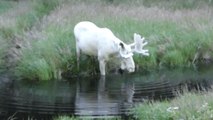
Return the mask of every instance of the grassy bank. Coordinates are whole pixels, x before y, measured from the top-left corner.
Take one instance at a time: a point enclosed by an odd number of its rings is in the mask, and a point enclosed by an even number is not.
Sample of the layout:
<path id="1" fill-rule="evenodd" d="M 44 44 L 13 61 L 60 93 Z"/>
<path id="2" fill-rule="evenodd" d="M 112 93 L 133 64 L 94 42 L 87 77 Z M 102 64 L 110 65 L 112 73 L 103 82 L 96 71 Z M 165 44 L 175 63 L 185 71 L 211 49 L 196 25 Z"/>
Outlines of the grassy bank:
<path id="1" fill-rule="evenodd" d="M 135 108 L 133 113 L 137 119 L 144 120 L 148 120 L 146 119 L 153 120 L 169 120 L 173 119 L 196 120 L 208 120 L 213 119 L 213 106 L 212 95 L 213 97 L 212 90 L 211 92 L 203 93 L 198 93 L 200 94 L 194 93 L 187 93 L 180 95 L 176 98 L 171 101 L 157 102 L 151 102 L 143 103 L 138 106 Z"/>
<path id="2" fill-rule="evenodd" d="M 59 3 L 57 0 L 45 1 L 40 0 L 38 1 L 33 0 L 29 1 L 28 0 L 14 1 L 10 0 L 12 1 L 2 0 L 4 1 L 0 1 L 0 12 L 0 44 L 0 62 L 1 70 L 7 71 L 10 70 L 14 70 L 15 66 L 17 66 L 18 62 L 20 59 L 22 55 L 21 54 L 22 49 L 27 45 L 23 46 L 23 43 L 25 43 L 24 39 L 26 36 L 27 31 L 30 31 L 44 16 L 48 15 L 50 11 L 51 11 L 57 7 Z"/>
<path id="3" fill-rule="evenodd" d="M 97 0 L 93 2 L 89 1 L 81 1 L 65 0 L 62 2 L 55 0 L 54 2 L 44 1 L 46 2 L 32 2 L 33 9 L 19 17 L 18 17 L 15 28 L 10 29 L 6 29 L 6 36 L 11 36 L 18 41 L 20 48 L 16 56 L 18 56 L 15 61 L 16 65 L 15 70 L 16 74 L 19 78 L 35 80 L 35 79 L 44 80 L 57 79 L 61 77 L 61 73 L 67 72 L 71 74 L 76 74 L 75 46 L 75 42 L 73 34 L 73 26 L 80 21 L 87 20 L 91 21 L 102 27 L 107 27 L 111 29 L 116 36 L 127 43 L 133 42 L 133 33 L 139 33 L 145 37 L 149 43 L 146 48 L 150 50 L 150 57 L 142 57 L 139 55 L 135 55 L 134 58 L 135 62 L 140 69 L 145 69 L 150 70 L 158 68 L 171 67 L 188 67 L 203 61 L 211 61 L 213 54 L 213 39 L 213 21 L 211 16 L 213 12 L 212 1 L 204 1 L 200 2 L 196 0 L 190 2 L 190 0 L 182 1 L 170 1 L 166 4 L 162 4 L 166 1 L 157 2 L 155 1 L 138 0 L 129 4 L 128 0 L 122 2 L 118 0 L 109 0 L 101 1 Z M 81 68 L 87 74 L 91 72 L 91 66 L 97 66 L 97 64 L 93 62 L 82 62 L 87 61 L 85 57 L 81 62 Z M 14 31 L 18 34 L 14 38 Z"/>

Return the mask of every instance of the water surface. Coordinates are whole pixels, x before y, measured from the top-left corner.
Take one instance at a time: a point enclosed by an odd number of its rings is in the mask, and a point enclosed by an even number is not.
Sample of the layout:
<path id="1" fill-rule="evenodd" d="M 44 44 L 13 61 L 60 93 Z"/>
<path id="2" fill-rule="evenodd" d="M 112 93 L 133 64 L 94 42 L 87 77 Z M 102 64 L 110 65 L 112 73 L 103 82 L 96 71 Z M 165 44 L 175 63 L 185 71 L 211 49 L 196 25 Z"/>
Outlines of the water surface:
<path id="1" fill-rule="evenodd" d="M 124 116 L 128 116 L 132 107 L 138 103 L 142 103 L 148 100 L 160 100 L 169 99 L 175 97 L 176 93 L 175 91 L 181 91 L 182 88 L 187 85 L 186 89 L 190 90 L 195 89 L 199 89 L 203 90 L 211 87 L 213 79 L 213 69 L 208 68 L 199 71 L 191 70 L 171 70 L 157 71 L 147 74 L 138 73 L 119 75 L 109 75 L 105 77 L 94 76 L 92 77 L 84 77 L 72 78 L 61 80 L 43 81 L 31 82 L 12 80 L 8 80 L 1 76 L 0 85 L 0 115 L 1 119 L 6 119 L 12 116 L 19 118 L 26 118 L 30 117 L 39 119 L 44 118 L 50 118 L 62 115 L 89 116 L 95 117 Z"/>

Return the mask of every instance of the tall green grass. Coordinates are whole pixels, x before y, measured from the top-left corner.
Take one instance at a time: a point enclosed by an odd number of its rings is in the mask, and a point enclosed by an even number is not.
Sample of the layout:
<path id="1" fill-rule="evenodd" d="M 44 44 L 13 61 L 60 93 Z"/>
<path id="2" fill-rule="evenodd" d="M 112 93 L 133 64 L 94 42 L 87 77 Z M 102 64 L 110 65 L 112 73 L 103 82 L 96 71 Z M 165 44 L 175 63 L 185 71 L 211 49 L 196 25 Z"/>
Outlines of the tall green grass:
<path id="1" fill-rule="evenodd" d="M 35 10 L 36 16 L 40 17 L 44 17 L 43 16 L 48 14 L 58 6 L 60 2 L 58 1 L 60 0 L 33 0 L 34 4 L 34 8 Z"/>
<path id="2" fill-rule="evenodd" d="M 124 19 L 116 21 L 110 21 L 110 20 L 105 22 L 115 33 L 120 38 L 127 43 L 131 43 L 133 40 L 133 34 L 131 33 L 137 32 L 146 38 L 149 43 L 145 48 L 150 50 L 150 57 L 143 57 L 139 55 L 134 56 L 136 64 L 138 64 L 146 69 L 159 67 L 163 65 L 169 67 L 185 67 L 190 66 L 199 46 L 205 48 L 212 49 L 213 42 L 211 39 L 213 36 L 213 30 L 211 27 L 207 28 L 203 31 L 198 29 L 194 29 L 193 27 L 184 27 L 174 22 L 168 21 L 157 21 L 153 20 L 147 21 L 139 21 L 130 19 L 126 18 L 128 19 Z M 209 50 L 205 49 L 207 50 L 202 52 L 206 52 Z"/>
<path id="3" fill-rule="evenodd" d="M 204 1 L 196 0 L 143 0 L 143 4 L 148 7 L 154 6 L 158 6 L 175 10 L 180 9 L 194 9 L 208 5 L 211 6 L 213 5 L 213 2 L 210 0 L 202 0 Z"/>
<path id="4" fill-rule="evenodd" d="M 213 57 L 211 50 L 213 49 L 212 45 L 213 31 L 211 21 L 207 18 L 203 18 L 199 17 L 193 20 L 189 17 L 182 17 L 180 21 L 172 20 L 169 17 L 164 19 L 137 19 L 126 16 L 122 13 L 117 16 L 111 16 L 105 11 L 101 8 L 106 6 L 109 4 L 103 4 L 93 3 L 87 4 L 81 1 L 76 2 L 70 1 L 65 4 L 71 5 L 75 10 L 67 8 L 68 9 L 58 9 L 50 15 L 52 19 L 60 17 L 62 22 L 52 20 L 51 23 L 44 22 L 42 29 L 39 29 L 44 37 L 43 39 L 31 40 L 30 42 L 30 46 L 23 48 L 20 61 L 17 65 L 16 72 L 20 78 L 45 80 L 56 79 L 60 78 L 61 72 L 70 72 L 71 74 L 75 74 L 79 71 L 76 70 L 75 42 L 73 34 L 73 28 L 76 23 L 83 20 L 88 20 L 93 22 L 100 27 L 109 27 L 115 35 L 123 41 L 129 44 L 133 42 L 133 33 L 138 33 L 145 37 L 149 43 L 145 48 L 150 50 L 150 57 L 145 57 L 138 54 L 134 55 L 135 62 L 139 68 L 150 70 L 163 67 L 173 68 L 178 67 L 186 67 L 191 66 L 195 55 L 198 51 L 204 53 L 209 52 Z M 97 70 L 98 62 L 89 60 L 86 58 L 82 58 L 81 64 L 81 70 L 88 74 L 93 70 L 92 67 Z M 46 11 L 46 7 L 43 11 L 43 7 L 39 6 L 37 11 L 42 11 L 41 14 L 44 15 L 50 13 Z M 95 4 L 97 9 L 93 14 L 87 14 L 87 11 L 91 11 Z M 49 10 L 52 10 L 59 2 L 53 2 Z M 35 18 L 33 16 L 29 18 L 29 23 L 31 24 L 30 20 Z M 69 10 L 70 15 L 67 15 L 67 10 Z M 150 14 L 154 14 L 151 10 Z M 22 28 L 29 28 L 27 27 L 19 27 Z M 88 5 L 86 8 L 84 4 Z M 99 9 L 103 10 L 99 12 Z M 59 15 L 55 13 L 61 13 Z M 75 7 L 78 6 L 83 8 Z M 119 5 L 119 9 L 121 9 Z"/>
<path id="5" fill-rule="evenodd" d="M 213 112 L 212 92 L 208 92 L 204 94 L 202 93 L 189 93 L 187 92 L 174 99 L 170 101 L 158 102 L 150 102 L 144 103 L 139 105 L 133 109 L 133 113 L 135 117 L 136 118 L 142 120 L 148 120 L 146 119 L 153 120 L 169 120 L 173 119 L 177 120 L 178 119 L 197 120 L 209 120 L 213 118 L 212 114 Z"/>
<path id="6" fill-rule="evenodd" d="M 48 27 L 47 27 L 45 31 L 44 31 L 47 36 L 47 38 L 40 40 L 39 40 L 33 42 L 31 47 L 26 48 L 22 50 L 22 57 L 16 71 L 17 71 L 17 75 L 21 77 L 21 78 L 33 80 L 37 79 L 38 80 L 48 80 L 53 79 L 60 78 L 60 73 L 62 70 L 65 71 L 68 69 L 69 64 L 74 64 L 73 55 L 73 49 L 75 44 L 74 44 L 72 40 L 70 40 L 71 33 L 69 27 L 67 27 L 68 29 L 58 26 L 50 26 Z"/>
<path id="7" fill-rule="evenodd" d="M 213 37 L 213 32 L 212 28 L 209 28 L 205 31 L 201 31 L 196 29 L 190 28 L 183 28 L 177 24 L 173 22 L 167 21 L 146 21 L 142 22 L 127 18 L 121 20 L 115 21 L 107 20 L 102 23 L 110 28 L 119 38 L 127 43 L 133 42 L 133 33 L 136 31 L 146 37 L 146 38 L 149 43 L 145 48 L 150 49 L 150 56 L 146 57 L 136 54 L 134 57 L 135 63 L 141 68 L 151 70 L 160 67 L 187 67 L 191 65 L 198 46 L 205 46 L 205 48 L 212 48 L 212 44 L 211 37 Z M 30 77 L 26 79 L 38 79 L 43 80 L 54 79 L 59 78 L 60 75 L 58 75 L 59 71 L 66 71 L 69 65 L 73 66 L 71 71 L 76 71 L 75 52 L 75 42 L 72 30 L 74 24 L 70 24 L 66 26 L 53 26 L 51 25 L 46 29 L 44 33 L 47 37 L 46 39 L 42 40 L 35 41 L 32 45 L 32 47 L 24 49 L 22 59 L 19 65 L 18 69 L 19 73 L 22 77 L 28 76 Z M 96 64 L 89 62 L 81 62 L 82 67 L 89 66 L 91 67 Z M 87 59 L 82 61 L 88 61 Z"/>
<path id="8" fill-rule="evenodd" d="M 203 1 L 199 0 L 135 0 L 134 2 L 130 0 L 105 0 L 106 3 L 110 3 L 115 5 L 124 4 L 130 4 L 139 5 L 143 4 L 143 6 L 148 7 L 157 7 L 155 6 L 162 8 L 171 9 L 171 10 L 188 9 L 194 9 L 207 6 L 211 6 L 213 5 L 213 1 L 211 0 L 201 0 Z"/>
<path id="9" fill-rule="evenodd" d="M 14 6 L 14 2 L 5 0 L 1 0 L 0 3 L 0 14 L 4 13 L 8 10 Z"/>
<path id="10" fill-rule="evenodd" d="M 43 16 L 47 15 L 59 5 L 59 0 L 32 0 L 32 9 L 33 7 L 32 11 L 27 12 L 27 13 L 22 15 L 17 18 L 17 29 L 20 33 L 21 30 L 21 32 L 29 30 L 33 25 L 41 19 L 42 19 Z"/>
<path id="11" fill-rule="evenodd" d="M 8 45 L 4 40 L 1 39 L 3 39 L 0 35 L 0 70 L 1 68 L 0 73 L 3 68 L 4 70 L 5 65 L 4 67 L 5 63 L 4 59 L 5 55 L 5 51 L 6 53 L 5 49 L 7 49 Z"/>
<path id="12" fill-rule="evenodd" d="M 15 26 L 12 26 L 12 28 L 0 28 L 3 35 L 4 36 L 9 35 L 2 30 L 8 30 L 10 29 L 11 34 L 15 35 L 16 34 L 22 34 L 26 31 L 31 29 L 32 26 L 41 20 L 43 16 L 47 15 L 59 5 L 59 1 L 57 0 L 44 0 L 46 1 L 40 0 L 23 1 L 19 2 L 11 1 L 6 1 L 2 0 L 4 1 L 0 1 L 0 5 L 4 6 L 5 7 L 0 7 L 0 11 L 1 11 L 1 8 L 3 13 L 7 13 L 6 8 L 9 9 L 9 6 L 14 6 L 14 12 L 16 9 L 20 9 L 19 7 L 15 8 L 15 6 L 17 6 L 20 4 L 28 3 L 26 6 L 32 8 L 28 11 L 26 11 L 19 15 L 15 18 L 16 20 Z M 7 17 L 6 15 L 5 17 Z"/>
<path id="13" fill-rule="evenodd" d="M 12 36 L 12 30 L 7 28 L 3 27 L 0 26 L 0 69 L 4 69 L 5 65 L 5 60 L 3 59 L 7 56 L 5 56 L 6 50 L 8 47 L 8 42 L 4 39 L 11 38 Z M 2 0 L 1 2 L 0 0 L 0 15 L 6 12 L 15 6 L 15 3 L 11 1 Z"/>
<path id="14" fill-rule="evenodd" d="M 6 13 L 8 9 L 13 7 L 15 9 L 10 9 L 13 10 L 22 11 L 20 6 L 25 5 L 30 8 L 28 11 L 20 12 L 16 12 L 20 15 L 13 15 L 12 13 L 6 14 L 5 14 L 4 19 L 8 17 L 10 19 L 12 18 L 15 23 L 12 23 L 15 25 L 0 25 L 0 51 L 0 64 L 2 69 L 6 69 L 6 66 L 15 67 L 10 65 L 12 64 L 16 64 L 8 61 L 18 62 L 10 59 L 17 59 L 13 56 L 17 56 L 16 51 L 14 51 L 18 39 L 18 44 L 22 44 L 24 41 L 22 40 L 24 36 L 24 33 L 30 30 L 35 24 L 41 20 L 43 16 L 48 15 L 52 10 L 56 8 L 59 4 L 58 0 L 49 0 L 45 1 L 41 0 L 37 1 L 38 0 L 26 1 L 22 1 L 18 2 L 12 1 L 6 1 L 2 0 L 4 1 L 0 1 L 0 14 Z M 45 74 L 45 71 L 40 70 L 40 71 L 37 69 L 41 67 L 46 68 L 47 66 L 42 59 L 38 59 L 40 60 L 34 62 L 30 69 L 32 70 L 34 68 L 35 70 L 33 71 L 37 71 L 38 74 L 30 75 L 38 77 L 36 76 L 39 74 Z M 46 74 L 47 75 L 43 75 L 42 79 L 47 79 L 48 75 Z M 18 48 L 17 51 L 19 51 Z"/>

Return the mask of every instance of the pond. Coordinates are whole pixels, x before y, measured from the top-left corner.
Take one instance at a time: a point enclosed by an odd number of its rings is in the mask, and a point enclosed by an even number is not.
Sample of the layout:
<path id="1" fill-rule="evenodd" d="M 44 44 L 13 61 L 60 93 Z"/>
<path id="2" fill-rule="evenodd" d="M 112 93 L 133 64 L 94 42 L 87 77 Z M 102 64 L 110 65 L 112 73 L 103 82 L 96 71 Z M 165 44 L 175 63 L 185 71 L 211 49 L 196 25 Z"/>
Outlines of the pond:
<path id="1" fill-rule="evenodd" d="M 26 118 L 30 117 L 38 119 L 45 118 L 50 118 L 62 115 L 67 115 L 97 117 L 109 117 L 118 116 L 125 117 L 130 114 L 130 109 L 138 103 L 142 103 L 148 100 L 161 100 L 173 98 L 175 97 L 177 91 L 181 92 L 182 88 L 190 90 L 207 90 L 211 87 L 213 80 L 213 67 L 196 70 L 187 69 L 183 70 L 161 70 L 145 74 L 144 73 L 140 73 L 117 75 L 109 75 L 105 77 L 94 76 L 92 77 L 79 77 L 60 80 L 44 81 L 30 82 L 14 80 L 7 80 L 9 79 L 1 76 L 0 85 L 0 119 L 6 119 L 10 117 L 22 118 Z"/>

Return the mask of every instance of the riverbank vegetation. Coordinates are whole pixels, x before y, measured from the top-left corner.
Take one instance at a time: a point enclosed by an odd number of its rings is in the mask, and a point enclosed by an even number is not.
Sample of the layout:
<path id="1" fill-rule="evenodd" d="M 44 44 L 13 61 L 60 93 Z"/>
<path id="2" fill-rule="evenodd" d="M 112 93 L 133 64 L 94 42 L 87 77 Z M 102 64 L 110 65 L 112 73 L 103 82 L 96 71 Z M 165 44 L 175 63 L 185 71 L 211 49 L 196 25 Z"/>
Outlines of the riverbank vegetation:
<path id="1" fill-rule="evenodd" d="M 132 111 L 134 111 L 133 113 L 137 119 L 144 120 L 148 120 L 146 119 L 153 120 L 174 120 L 178 119 L 189 120 L 206 120 L 213 119 L 213 103 L 212 99 L 213 95 L 212 91 L 208 92 L 204 92 L 198 93 L 186 92 L 183 94 L 179 94 L 179 96 L 170 101 L 152 102 L 143 103 L 138 106 Z"/>
<path id="2" fill-rule="evenodd" d="M 149 44 L 145 47 L 150 50 L 150 57 L 142 57 L 139 55 L 135 55 L 134 58 L 137 68 L 149 70 L 164 68 L 189 67 L 202 62 L 208 63 L 212 61 L 213 53 L 213 21 L 212 17 L 213 10 L 212 6 L 213 2 L 208 0 L 201 1 L 197 0 L 187 0 L 173 1 L 161 0 L 163 1 L 138 0 L 131 2 L 127 0 L 121 2 L 120 0 L 106 0 L 102 1 L 98 0 L 92 2 L 90 1 L 83 1 L 65 0 L 61 1 L 57 0 L 37 0 L 28 1 L 24 0 L 12 1 L 3 1 L 0 6 L 8 5 L 5 7 L 1 7 L 0 41 L 1 45 L 1 50 L 0 54 L 1 58 L 1 66 L 5 66 L 13 72 L 19 79 L 36 80 L 43 80 L 60 79 L 62 73 L 69 73 L 70 75 L 74 75 L 78 72 L 76 68 L 75 47 L 75 42 L 73 34 L 73 26 L 80 21 L 89 20 L 101 27 L 107 27 L 111 29 L 116 36 L 127 43 L 133 42 L 133 33 L 138 33 L 145 37 Z M 90 61 L 88 62 L 84 59 L 80 62 L 81 66 L 86 74 L 92 73 L 90 67 L 98 64 Z"/>
<path id="3" fill-rule="evenodd" d="M 105 117 L 101 118 L 96 118 L 84 117 L 78 118 L 80 117 L 75 117 L 71 116 L 73 117 L 67 116 L 58 116 L 60 117 L 55 117 L 54 120 L 91 120 L 95 119 L 102 120 L 122 120 L 120 118 L 112 117 L 112 118 L 110 117 L 106 118 L 108 117 L 104 118 Z"/>
<path id="4" fill-rule="evenodd" d="M 208 120 L 213 119 L 213 103 L 212 99 L 213 95 L 212 91 L 207 92 L 202 92 L 200 91 L 199 93 L 195 92 L 189 92 L 185 91 L 183 94 L 177 93 L 177 97 L 171 100 L 161 101 L 146 101 L 143 103 L 141 103 L 134 108 L 132 110 L 132 118 L 128 118 L 130 119 L 143 120 L 177 120 L 181 119 L 186 120 Z M 77 120 L 81 119 L 90 120 L 89 118 L 83 118 L 64 116 L 60 116 L 55 118 L 55 120 Z M 101 119 L 106 120 L 118 120 L 121 118 L 104 118 L 104 117 Z"/>

